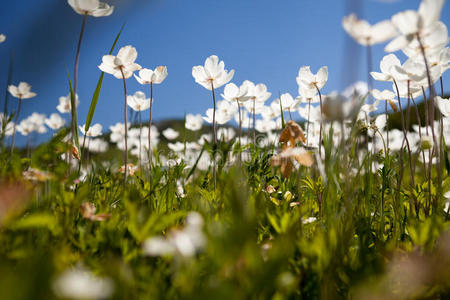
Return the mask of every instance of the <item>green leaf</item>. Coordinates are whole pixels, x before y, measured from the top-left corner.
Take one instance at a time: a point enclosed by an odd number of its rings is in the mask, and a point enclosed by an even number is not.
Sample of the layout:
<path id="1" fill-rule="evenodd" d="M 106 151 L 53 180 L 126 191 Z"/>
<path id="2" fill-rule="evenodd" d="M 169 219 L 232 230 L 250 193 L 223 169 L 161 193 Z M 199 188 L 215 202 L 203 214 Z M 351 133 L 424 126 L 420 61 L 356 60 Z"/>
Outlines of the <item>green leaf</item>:
<path id="1" fill-rule="evenodd" d="M 99 79 L 94 92 L 91 102 L 85 125 L 85 130 L 86 132 L 89 128 L 93 118 L 100 94 L 101 89 L 104 75 L 104 72 L 102 72 Z M 123 24 L 118 34 L 117 35 L 111 48 L 109 53 L 110 55 L 113 51 L 121 34 L 125 24 Z"/>
<path id="2" fill-rule="evenodd" d="M 72 120 L 72 132 L 74 136 L 72 138 L 74 139 L 76 147 L 79 149 L 79 138 L 78 131 L 77 114 L 75 101 L 75 97 L 69 72 L 67 71 L 69 84 L 70 90 L 71 105 L 72 109 L 71 108 Z"/>
<path id="3" fill-rule="evenodd" d="M 285 122 L 284 117 L 282 104 L 281 99 L 281 95 L 279 91 L 280 108 L 281 116 L 282 124 L 282 128 L 286 127 L 285 126 Z"/>

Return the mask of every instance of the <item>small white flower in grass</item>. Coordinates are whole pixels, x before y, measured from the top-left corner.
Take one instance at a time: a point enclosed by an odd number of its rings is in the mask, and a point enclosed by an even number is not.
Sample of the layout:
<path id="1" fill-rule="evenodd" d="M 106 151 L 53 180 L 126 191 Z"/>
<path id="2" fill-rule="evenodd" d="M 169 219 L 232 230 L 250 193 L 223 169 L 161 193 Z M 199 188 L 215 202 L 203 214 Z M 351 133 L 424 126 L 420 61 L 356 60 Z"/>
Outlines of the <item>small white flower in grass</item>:
<path id="1" fill-rule="evenodd" d="M 162 132 L 163 136 L 167 139 L 169 140 L 173 140 L 177 138 L 179 135 L 179 133 L 171 128 L 168 128 L 163 131 Z"/>
<path id="2" fill-rule="evenodd" d="M 160 236 L 149 238 L 144 242 L 143 249 L 144 254 L 151 256 L 157 256 L 176 255 L 187 258 L 193 256 L 201 251 L 206 246 L 206 238 L 202 230 L 203 226 L 203 219 L 200 214 L 191 211 L 186 218 L 186 224 L 184 228 L 180 230 L 174 230 L 170 232 L 166 238 Z"/>
<path id="3" fill-rule="evenodd" d="M 302 222 L 304 224 L 309 224 L 315 222 L 317 219 L 314 217 L 310 217 L 306 219 L 303 219 Z"/>
<path id="4" fill-rule="evenodd" d="M 135 79 L 141 84 L 143 85 L 150 84 L 159 84 L 163 82 L 168 75 L 167 68 L 166 66 L 159 66 L 154 70 L 144 68 L 139 71 L 138 75 L 134 74 Z"/>
<path id="5" fill-rule="evenodd" d="M 131 77 L 135 71 L 140 70 L 141 66 L 135 63 L 138 54 L 135 48 L 131 46 L 126 46 L 121 48 L 116 56 L 111 55 L 107 55 L 103 56 L 101 65 L 99 65 L 99 69 L 104 72 L 110 74 L 114 76 L 118 79 L 123 79 L 123 77 L 126 79 Z M 123 71 L 123 76 L 121 75 Z"/>
<path id="6" fill-rule="evenodd" d="M 0 43 L 2 43 L 6 40 L 6 36 L 4 34 L 0 34 Z"/>
<path id="7" fill-rule="evenodd" d="M 146 97 L 145 93 L 139 91 L 132 95 L 133 96 L 129 95 L 127 97 L 127 103 L 133 110 L 138 112 L 147 110 L 150 106 L 150 98 L 146 99 Z"/>
<path id="8" fill-rule="evenodd" d="M 450 99 L 442 98 L 440 96 L 436 96 L 435 98 L 435 102 L 437 105 L 442 115 L 443 115 L 446 117 L 450 117 Z"/>
<path id="9" fill-rule="evenodd" d="M 169 149 L 173 151 L 178 153 L 179 152 L 183 151 L 185 146 L 184 143 L 178 142 L 174 143 L 169 143 L 168 145 Z"/>
<path id="10" fill-rule="evenodd" d="M 97 123 L 97 124 L 94 125 L 90 127 L 89 128 L 87 132 L 85 132 L 85 124 L 84 124 L 81 126 L 79 126 L 81 133 L 87 137 L 96 137 L 101 135 L 102 133 L 102 125 Z"/>
<path id="11" fill-rule="evenodd" d="M 53 290 L 58 297 L 73 299 L 105 299 L 111 297 L 114 291 L 113 281 L 108 278 L 103 278 L 97 277 L 89 271 L 79 268 L 68 270 L 57 277 L 53 283 Z"/>
<path id="12" fill-rule="evenodd" d="M 365 46 L 372 45 L 384 42 L 396 36 L 397 35 L 397 31 L 395 27 L 390 20 L 385 20 L 380 22 L 373 25 L 370 25 L 367 21 L 358 19 L 355 14 L 350 14 L 349 16 L 345 17 L 342 22 L 343 27 L 346 32 L 356 41 L 360 44 Z"/>
<path id="13" fill-rule="evenodd" d="M 68 4 L 73 8 L 76 13 L 83 15 L 89 15 L 95 17 L 100 17 L 107 16 L 111 15 L 114 9 L 114 6 L 109 6 L 107 3 L 101 2 L 98 0 L 68 0 Z"/>
<path id="14" fill-rule="evenodd" d="M 202 128 L 203 120 L 202 116 L 199 114 L 195 115 L 191 114 L 187 114 L 186 116 L 185 125 L 186 129 L 193 131 L 197 131 L 201 129 Z"/>
<path id="15" fill-rule="evenodd" d="M 192 70 L 192 75 L 197 83 L 209 90 L 216 89 L 224 85 L 229 82 L 233 78 L 234 74 L 234 69 L 229 72 L 225 69 L 225 65 L 223 61 L 219 62 L 219 58 L 215 55 L 212 55 L 205 60 L 204 66 L 194 66 Z"/>
<path id="16" fill-rule="evenodd" d="M 32 92 L 31 91 L 31 87 L 28 83 L 24 82 L 20 82 L 18 86 L 10 85 L 8 86 L 8 90 L 10 94 L 16 98 L 21 99 L 27 99 L 32 98 L 36 96 L 36 93 Z"/>
<path id="17" fill-rule="evenodd" d="M 218 138 L 219 140 L 223 140 L 227 142 L 231 140 L 235 137 L 236 133 L 235 133 L 234 129 L 230 128 L 225 128 L 221 127 L 223 128 L 219 128 L 217 134 L 218 134 Z"/>
<path id="18" fill-rule="evenodd" d="M 59 103 L 56 108 L 60 113 L 70 113 L 71 111 L 71 100 L 70 93 L 69 95 L 60 97 L 59 99 Z M 79 98 L 77 94 L 75 98 L 75 103 L 78 108 L 79 102 Z"/>
<path id="19" fill-rule="evenodd" d="M 103 153 L 107 151 L 109 147 L 108 143 L 101 139 L 97 138 L 95 139 L 91 139 L 88 144 L 88 148 L 90 152 L 99 153 Z"/>
<path id="20" fill-rule="evenodd" d="M 55 113 L 54 113 L 50 115 L 50 117 L 45 119 L 45 124 L 50 128 L 54 130 L 57 130 L 64 126 L 65 122 L 65 121 L 59 114 Z"/>

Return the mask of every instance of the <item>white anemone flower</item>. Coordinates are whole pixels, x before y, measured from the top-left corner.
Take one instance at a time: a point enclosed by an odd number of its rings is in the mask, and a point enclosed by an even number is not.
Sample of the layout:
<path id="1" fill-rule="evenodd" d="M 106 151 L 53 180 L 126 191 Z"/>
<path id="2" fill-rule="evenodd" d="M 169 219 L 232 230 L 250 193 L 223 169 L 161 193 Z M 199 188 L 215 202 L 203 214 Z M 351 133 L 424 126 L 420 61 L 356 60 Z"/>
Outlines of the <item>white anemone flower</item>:
<path id="1" fill-rule="evenodd" d="M 134 72 L 141 69 L 140 65 L 135 63 L 138 54 L 135 48 L 129 45 L 120 49 L 117 56 L 109 55 L 105 55 L 102 59 L 102 63 L 98 66 L 100 70 L 104 72 L 112 75 L 116 77 L 117 79 L 130 78 Z"/>
<path id="2" fill-rule="evenodd" d="M 250 96 L 247 95 L 248 90 L 247 88 L 243 83 L 239 88 L 235 83 L 230 83 L 225 86 L 224 91 L 221 96 L 226 100 L 234 103 L 235 102 L 242 106 L 244 102 L 250 99 Z"/>
<path id="3" fill-rule="evenodd" d="M 31 87 L 28 83 L 24 82 L 20 82 L 18 86 L 10 85 L 8 86 L 8 90 L 11 95 L 19 99 L 27 99 L 32 98 L 36 96 L 36 93 L 32 92 L 31 91 Z"/>
<path id="4" fill-rule="evenodd" d="M 201 115 L 199 114 L 195 115 L 191 114 L 187 114 L 186 117 L 185 124 L 185 128 L 192 131 L 197 131 L 201 129 L 202 127 L 203 120 Z"/>
<path id="5" fill-rule="evenodd" d="M 234 74 L 234 69 L 229 72 L 225 69 L 225 65 L 223 61 L 219 62 L 219 58 L 215 55 L 212 55 L 205 60 L 204 66 L 194 66 L 192 69 L 192 75 L 197 83 L 201 85 L 208 90 L 216 89 L 224 85 L 229 82 L 233 78 Z"/>
<path id="6" fill-rule="evenodd" d="M 76 13 L 83 15 L 89 15 L 95 17 L 99 17 L 108 16 L 112 14 L 115 6 L 110 6 L 106 3 L 102 2 L 98 0 L 68 0 L 68 4 L 73 8 Z"/>
<path id="7" fill-rule="evenodd" d="M 159 84 L 163 82 L 168 75 L 167 68 L 166 66 L 159 66 L 154 70 L 144 68 L 140 70 L 138 75 L 134 74 L 135 79 L 141 84 L 143 85 L 148 84 Z"/>
<path id="8" fill-rule="evenodd" d="M 56 107 L 57 110 L 61 113 L 70 113 L 71 111 L 71 98 L 70 93 L 69 95 L 60 97 L 59 99 L 59 103 Z M 79 104 L 79 100 L 78 93 L 75 98 L 75 104 L 77 108 Z"/>
<path id="9" fill-rule="evenodd" d="M 444 1 L 445 0 L 423 0 L 420 5 L 418 11 L 408 10 L 396 14 L 391 18 L 392 24 L 397 28 L 400 33 L 400 35 L 388 44 L 385 48 L 385 52 L 394 52 L 406 47 L 419 35 L 421 38 L 431 33 L 439 21 Z"/>
<path id="10" fill-rule="evenodd" d="M 437 105 L 441 113 L 446 117 L 450 117 L 450 99 L 447 99 L 436 96 L 435 98 L 435 102 Z"/>
<path id="11" fill-rule="evenodd" d="M 102 125 L 97 123 L 90 127 L 89 128 L 87 132 L 85 132 L 85 124 L 84 124 L 81 126 L 79 126 L 81 133 L 87 137 L 96 137 L 101 135 L 102 133 Z"/>
<path id="12" fill-rule="evenodd" d="M 289 111 L 291 112 L 296 111 L 298 106 L 299 102 L 295 100 L 294 99 L 290 94 L 291 93 L 285 93 L 281 95 L 279 99 L 275 99 L 271 104 L 272 109 L 274 110 L 278 109 L 279 111 L 282 106 L 283 111 Z M 280 98 L 281 100 L 281 107 L 280 104 Z"/>
<path id="13" fill-rule="evenodd" d="M 54 113 L 50 115 L 50 117 L 45 119 L 45 124 L 50 128 L 54 130 L 57 130 L 64 126 L 65 122 L 65 121 L 59 114 L 55 113 Z"/>
<path id="14" fill-rule="evenodd" d="M 267 101 L 270 97 L 271 93 L 267 91 L 267 88 L 265 84 L 261 83 L 255 85 L 254 83 L 248 80 L 243 81 L 243 86 L 247 88 L 247 93 L 250 98 L 250 100 L 258 102 L 263 102 Z"/>
<path id="15" fill-rule="evenodd" d="M 108 278 L 103 278 L 97 277 L 89 271 L 81 268 L 75 268 L 77 269 L 67 270 L 57 277 L 53 283 L 53 290 L 58 297 L 72 299 L 106 299 L 111 297 L 114 291 L 113 281 Z"/>
<path id="16" fill-rule="evenodd" d="M 173 140 L 177 138 L 179 136 L 179 132 L 178 132 L 171 128 L 168 128 L 163 131 L 162 132 L 163 136 L 167 139 L 169 140 Z"/>
<path id="17" fill-rule="evenodd" d="M 326 83 L 328 79 L 328 70 L 327 66 L 323 66 L 318 70 L 317 74 L 313 74 L 310 69 L 310 66 L 304 66 L 299 69 L 298 75 L 296 79 L 299 86 L 299 87 L 303 87 L 308 89 L 311 90 L 315 89 L 317 90 L 321 90 L 324 86 Z"/>
<path id="18" fill-rule="evenodd" d="M 396 36 L 397 35 L 397 31 L 395 27 L 390 20 L 385 20 L 380 22 L 373 25 L 370 25 L 367 21 L 358 19 L 355 14 L 350 14 L 349 16 L 345 17 L 342 22 L 343 27 L 346 32 L 356 41 L 360 44 L 366 46 L 370 46 L 376 44 L 382 43 Z"/>
<path id="19" fill-rule="evenodd" d="M 380 67 L 381 73 L 379 72 L 370 72 L 371 75 L 375 80 L 380 81 L 393 81 L 394 77 L 393 76 L 393 68 L 396 66 L 401 67 L 401 63 L 400 61 L 395 54 L 390 54 L 385 56 L 384 56 L 380 63 Z"/>
<path id="20" fill-rule="evenodd" d="M 147 110 L 150 106 L 150 98 L 146 99 L 146 97 L 145 93 L 141 91 L 137 91 L 134 95 L 128 95 L 127 98 L 127 103 L 134 111 L 138 112 Z"/>
<path id="21" fill-rule="evenodd" d="M 6 36 L 4 34 L 0 34 L 0 43 L 2 43 L 6 40 Z"/>
<path id="22" fill-rule="evenodd" d="M 232 119 L 233 115 L 231 113 L 231 115 L 221 110 L 217 110 L 216 112 L 216 116 L 215 120 L 217 124 L 221 125 L 225 124 Z M 208 123 L 211 124 L 213 123 L 213 109 L 211 108 L 206 111 L 206 116 L 202 118 Z"/>

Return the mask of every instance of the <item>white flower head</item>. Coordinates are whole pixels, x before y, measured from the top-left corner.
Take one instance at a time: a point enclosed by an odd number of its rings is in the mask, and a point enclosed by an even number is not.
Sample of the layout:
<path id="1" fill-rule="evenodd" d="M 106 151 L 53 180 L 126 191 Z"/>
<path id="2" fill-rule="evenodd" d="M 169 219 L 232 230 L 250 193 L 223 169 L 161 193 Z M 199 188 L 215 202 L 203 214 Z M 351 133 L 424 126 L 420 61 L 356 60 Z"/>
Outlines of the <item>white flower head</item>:
<path id="1" fill-rule="evenodd" d="M 106 3 L 102 2 L 98 0 L 68 0 L 68 4 L 73 8 L 76 13 L 83 15 L 88 15 L 96 17 L 100 17 L 107 16 L 111 15 L 114 9 L 114 6 L 110 6 Z"/>
<path id="2" fill-rule="evenodd" d="M 133 110 L 138 112 L 147 110 L 150 106 L 150 99 L 146 99 L 146 96 L 144 92 L 140 91 L 139 91 L 132 95 L 133 96 L 129 95 L 127 97 L 127 103 Z"/>
<path id="3" fill-rule="evenodd" d="M 6 36 L 4 34 L 0 34 L 0 43 L 2 43 L 6 40 Z"/>
<path id="4" fill-rule="evenodd" d="M 134 74 L 134 76 L 139 83 L 143 85 L 148 84 L 159 84 L 163 82 L 168 75 L 167 68 L 166 66 L 159 66 L 154 70 L 144 68 L 139 71 L 139 75 Z"/>
<path id="5" fill-rule="evenodd" d="M 234 74 L 234 69 L 229 72 L 225 69 L 225 65 L 223 61 L 219 62 L 219 58 L 215 55 L 212 55 L 205 60 L 204 66 L 194 66 L 192 69 L 192 75 L 197 83 L 209 90 L 215 89 L 219 88 L 229 82 L 233 78 Z"/>
<path id="6" fill-rule="evenodd" d="M 350 14 L 349 16 L 345 17 L 342 22 L 343 27 L 348 34 L 355 40 L 360 44 L 365 46 L 372 45 L 384 42 L 396 36 L 397 35 L 397 31 L 394 25 L 389 20 L 385 20 L 371 26 L 367 21 L 358 19 L 355 14 Z"/>
<path id="7" fill-rule="evenodd" d="M 71 111 L 71 98 L 70 93 L 69 95 L 60 97 L 59 99 L 59 103 L 56 108 L 60 113 L 70 113 Z M 75 98 L 75 104 L 77 108 L 79 104 L 79 100 L 78 93 Z"/>
<path id="8" fill-rule="evenodd" d="M 55 113 L 54 113 L 50 115 L 50 117 L 45 119 L 45 124 L 50 128 L 54 130 L 57 130 L 64 126 L 65 122 L 65 121 L 59 114 Z"/>
<path id="9" fill-rule="evenodd" d="M 310 69 L 310 66 L 304 66 L 299 69 L 298 75 L 296 79 L 299 86 L 304 90 L 308 89 L 311 90 L 321 90 L 327 82 L 328 78 L 328 67 L 326 66 L 321 67 L 317 73 L 318 74 L 313 74 Z M 305 96 L 307 95 L 302 95 Z"/>
<path id="10" fill-rule="evenodd" d="M 179 133 L 173 129 L 172 128 L 168 128 L 163 131 L 162 132 L 163 136 L 167 139 L 169 140 L 173 140 L 177 138 L 179 135 Z"/>
<path id="11" fill-rule="evenodd" d="M 134 72 L 141 69 L 140 65 L 135 63 L 138 54 L 135 48 L 129 45 L 121 48 L 116 56 L 110 55 L 106 55 L 102 57 L 102 62 L 99 66 L 99 69 L 106 73 L 110 74 L 114 76 L 118 79 L 126 78 L 126 79 L 131 77 Z"/>
<path id="12" fill-rule="evenodd" d="M 197 131 L 201 129 L 202 128 L 203 120 L 201 115 L 199 114 L 195 115 L 191 114 L 187 114 L 186 116 L 185 125 L 186 129 L 193 131 Z"/>
<path id="13" fill-rule="evenodd" d="M 97 123 L 97 124 L 94 125 L 90 127 L 89 128 L 87 132 L 85 132 L 85 124 L 79 126 L 81 133 L 87 137 L 96 137 L 101 135 L 102 133 L 102 125 Z"/>
<path id="14" fill-rule="evenodd" d="M 31 87 L 28 83 L 24 82 L 20 82 L 18 86 L 10 85 L 8 86 L 8 90 L 11 95 L 17 98 L 21 99 L 25 99 L 32 98 L 36 96 L 36 93 L 32 92 L 31 91 Z"/>

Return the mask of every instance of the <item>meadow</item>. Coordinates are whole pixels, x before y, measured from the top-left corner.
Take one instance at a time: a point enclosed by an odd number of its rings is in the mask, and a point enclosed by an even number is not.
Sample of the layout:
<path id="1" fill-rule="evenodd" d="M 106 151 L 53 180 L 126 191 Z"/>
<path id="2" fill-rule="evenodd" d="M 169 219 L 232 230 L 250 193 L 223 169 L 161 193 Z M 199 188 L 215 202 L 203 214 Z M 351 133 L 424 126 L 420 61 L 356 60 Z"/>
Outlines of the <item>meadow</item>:
<path id="1" fill-rule="evenodd" d="M 67 74 L 67 95 L 60 97 L 54 114 L 46 116 L 37 112 L 24 117 L 20 109 L 39 93 L 26 82 L 11 82 L 5 88 L 6 100 L 18 107 L 12 111 L 3 110 L 0 117 L 0 299 L 212 299 L 450 299 L 450 106 L 443 75 L 449 69 L 450 53 L 447 25 L 439 20 L 444 0 L 423 0 L 419 7 L 398 13 L 384 21 L 372 25 L 352 14 L 343 18 L 342 26 L 351 37 L 368 50 L 367 82 L 357 84 L 342 92 L 322 94 L 329 75 L 325 65 L 314 73 L 308 65 L 299 67 L 297 81 L 299 95 L 294 97 L 288 93 L 274 95 L 266 84 L 250 82 L 233 83 L 234 70 L 228 70 L 218 56 L 212 55 L 192 69 L 193 83 L 205 90 L 205 98 L 212 106 L 203 115 L 187 113 L 183 120 L 153 123 L 152 117 L 153 101 L 153 96 L 170 73 L 166 66 L 150 69 L 138 64 L 138 49 L 126 44 L 126 36 L 120 31 L 99 62 L 99 79 L 86 117 L 77 114 L 78 67 L 87 18 L 109 17 L 115 8 L 97 0 L 68 0 L 68 4 L 80 15 L 81 32 L 72 34 L 78 43 L 74 66 Z M 106 130 L 94 119 L 105 76 L 114 76 L 123 90 L 123 119 Z M 386 42 L 386 55 L 378 64 L 370 64 L 370 46 Z M 50 140 L 33 146 L 32 137 L 48 131 L 54 132 Z M 142 92 L 127 91 L 127 81 L 136 80 L 142 85 Z M 26 145 L 16 145 L 15 138 L 19 134 L 28 138 Z M 381 81 L 393 88 L 381 90 L 373 88 Z M 401 62 L 396 53 L 402 51 L 409 59 Z M 0 34 L 0 47 L 8 38 Z"/>

